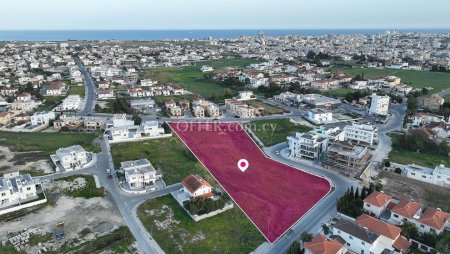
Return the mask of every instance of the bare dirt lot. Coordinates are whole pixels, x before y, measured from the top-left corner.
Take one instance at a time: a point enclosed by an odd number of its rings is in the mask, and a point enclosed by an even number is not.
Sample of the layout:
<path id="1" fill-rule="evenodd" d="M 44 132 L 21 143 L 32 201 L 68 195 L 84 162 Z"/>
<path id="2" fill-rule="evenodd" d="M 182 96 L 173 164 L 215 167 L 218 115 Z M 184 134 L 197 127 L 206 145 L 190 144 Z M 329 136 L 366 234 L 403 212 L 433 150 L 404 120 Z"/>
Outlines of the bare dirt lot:
<path id="1" fill-rule="evenodd" d="M 47 195 L 50 204 L 35 212 L 13 220 L 5 221 L 0 221 L 0 240 L 10 242 L 12 237 L 14 242 L 18 238 L 20 239 L 13 244 L 16 248 L 24 251 L 27 253 L 35 253 L 39 250 L 55 251 L 57 253 L 66 252 L 72 252 L 73 246 L 83 246 L 83 244 L 94 241 L 102 236 L 106 236 L 116 230 L 121 229 L 127 232 L 127 228 L 123 229 L 124 221 L 108 196 L 91 198 L 87 199 L 78 197 L 74 198 L 65 195 L 63 191 L 71 191 L 81 189 L 86 187 L 86 182 L 84 178 L 77 178 L 72 181 L 54 181 L 44 185 L 44 189 Z M 127 242 L 128 246 L 123 246 L 125 251 L 114 251 L 108 250 L 108 253 L 134 253 L 136 249 L 132 246 L 134 241 L 131 235 L 131 240 Z M 56 225 L 59 223 L 64 223 L 64 228 L 65 238 L 60 240 L 56 240 L 54 235 L 58 230 Z"/>
<path id="2" fill-rule="evenodd" d="M 0 174 L 14 172 L 18 170 L 21 171 L 26 171 L 27 173 L 31 173 L 31 175 L 40 175 L 45 174 L 54 173 L 53 165 L 50 165 L 49 160 L 41 160 L 28 162 L 22 165 L 18 164 L 16 159 L 18 155 L 20 157 L 21 154 L 25 156 L 30 153 L 27 153 L 12 152 L 8 147 L 4 147 L 0 146 Z"/>
<path id="3" fill-rule="evenodd" d="M 384 185 L 383 189 L 386 193 L 391 195 L 399 199 L 413 199 L 421 204 L 443 209 L 443 210 L 450 211 L 450 190 L 445 188 L 426 183 L 419 181 L 407 178 L 395 173 L 386 171 L 382 171 L 379 176 L 381 177 L 382 184 Z"/>

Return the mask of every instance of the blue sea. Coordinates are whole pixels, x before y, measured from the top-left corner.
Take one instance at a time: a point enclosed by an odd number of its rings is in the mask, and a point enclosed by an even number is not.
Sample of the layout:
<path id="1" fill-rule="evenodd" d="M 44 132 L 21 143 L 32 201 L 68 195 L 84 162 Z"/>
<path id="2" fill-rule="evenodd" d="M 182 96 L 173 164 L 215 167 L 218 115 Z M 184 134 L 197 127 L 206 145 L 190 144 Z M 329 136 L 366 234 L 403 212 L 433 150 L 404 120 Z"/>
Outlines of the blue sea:
<path id="1" fill-rule="evenodd" d="M 118 40 L 122 41 L 145 40 L 163 40 L 186 39 L 205 39 L 210 37 L 215 38 L 236 38 L 242 36 L 257 36 L 259 31 L 264 32 L 265 36 L 281 36 L 288 35 L 313 36 L 335 34 L 362 34 L 366 35 L 384 33 L 387 29 L 264 29 L 260 30 L 256 29 L 248 29 L 244 30 L 0 30 L 0 41 L 56 41 L 79 40 Z M 399 29 L 398 32 L 445 33 L 450 33 L 450 29 Z"/>

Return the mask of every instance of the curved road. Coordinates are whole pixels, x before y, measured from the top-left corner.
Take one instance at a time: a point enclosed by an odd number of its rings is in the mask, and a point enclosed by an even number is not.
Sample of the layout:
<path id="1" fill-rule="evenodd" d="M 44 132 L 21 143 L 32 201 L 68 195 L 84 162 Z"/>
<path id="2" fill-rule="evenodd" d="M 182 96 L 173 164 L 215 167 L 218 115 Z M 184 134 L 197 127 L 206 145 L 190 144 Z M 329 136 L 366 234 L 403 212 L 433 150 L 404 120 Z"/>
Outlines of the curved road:
<path id="1" fill-rule="evenodd" d="M 85 100 L 84 109 L 79 112 L 79 115 L 83 116 L 87 116 L 91 115 L 94 111 L 95 110 L 96 98 L 96 89 L 95 84 L 90 75 L 84 66 L 82 62 L 78 58 L 74 57 L 74 59 L 82 74 L 84 78 L 85 86 L 86 84 Z"/>

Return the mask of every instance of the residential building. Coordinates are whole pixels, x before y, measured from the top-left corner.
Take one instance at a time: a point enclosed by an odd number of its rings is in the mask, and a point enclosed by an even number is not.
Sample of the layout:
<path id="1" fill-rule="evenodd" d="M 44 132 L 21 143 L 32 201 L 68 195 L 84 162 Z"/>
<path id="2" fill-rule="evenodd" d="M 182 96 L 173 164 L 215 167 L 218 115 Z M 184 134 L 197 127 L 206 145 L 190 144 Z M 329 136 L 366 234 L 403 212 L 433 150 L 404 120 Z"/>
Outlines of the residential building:
<path id="1" fill-rule="evenodd" d="M 426 233 L 430 233 L 441 234 L 446 229 L 450 232 L 450 214 L 442 211 L 440 209 L 436 209 L 429 206 L 416 222 L 417 228 L 419 232 Z"/>
<path id="2" fill-rule="evenodd" d="M 368 212 L 375 215 L 376 217 L 380 217 L 382 213 L 386 210 L 388 205 L 391 201 L 392 200 L 392 196 L 380 192 L 374 191 L 368 196 L 363 200 L 364 206 L 363 204 L 363 209 Z"/>
<path id="3" fill-rule="evenodd" d="M 208 198 L 213 196 L 212 187 L 208 182 L 201 178 L 195 175 L 192 174 L 183 179 L 181 183 L 183 185 L 183 189 L 186 194 L 191 198 L 197 198 L 201 197 Z"/>
<path id="4" fill-rule="evenodd" d="M 116 114 L 108 121 L 107 122 L 107 128 L 116 127 L 120 127 L 133 126 L 134 124 L 134 120 L 130 119 L 128 119 L 126 114 Z"/>
<path id="5" fill-rule="evenodd" d="M 219 107 L 212 103 L 209 103 L 207 107 L 207 115 L 210 117 L 215 118 L 220 117 L 220 111 Z"/>
<path id="6" fill-rule="evenodd" d="M 65 86 L 62 82 L 56 81 L 54 82 L 53 82 L 46 88 L 45 93 L 46 96 L 63 96 L 64 94 L 63 92 L 65 88 Z"/>
<path id="7" fill-rule="evenodd" d="M 225 99 L 225 104 L 229 111 L 235 115 L 239 117 L 255 117 L 257 114 L 257 108 L 246 104 L 241 101 L 236 100 L 232 99 Z"/>
<path id="8" fill-rule="evenodd" d="M 55 120 L 55 113 L 52 111 L 44 111 L 42 112 L 38 112 L 34 114 L 31 117 L 31 121 L 32 125 L 36 126 L 41 125 L 49 125 L 50 123 L 50 121 Z"/>
<path id="9" fill-rule="evenodd" d="M 85 149 L 79 145 L 75 145 L 70 147 L 64 148 L 59 148 L 54 155 L 51 155 L 51 159 L 56 166 L 62 170 L 69 171 L 82 168 L 88 164 L 89 160 L 89 153 L 85 151 Z"/>
<path id="10" fill-rule="evenodd" d="M 18 171 L 14 173 L 4 174 L 3 177 L 0 177 L 0 209 L 25 202 L 37 198 L 37 194 L 36 185 L 32 177 L 28 174 L 20 175 Z"/>
<path id="11" fill-rule="evenodd" d="M 113 127 L 109 128 L 108 131 L 110 135 L 110 139 L 114 141 L 129 140 L 137 139 L 142 137 L 142 132 L 140 126 L 134 125 L 125 125 L 127 126 L 123 126 Z"/>
<path id="12" fill-rule="evenodd" d="M 289 152 L 291 157 L 298 158 L 304 160 L 316 160 L 320 161 L 325 158 L 326 148 L 327 150 L 328 139 L 321 137 L 316 133 L 312 131 L 305 133 L 295 133 L 293 137 L 288 137 Z"/>
<path id="13" fill-rule="evenodd" d="M 390 102 L 390 97 L 388 96 L 381 96 L 374 94 L 373 93 L 370 97 L 369 110 L 369 114 L 376 115 L 386 116 L 388 113 Z"/>
<path id="14" fill-rule="evenodd" d="M 403 173 L 406 177 L 420 181 L 421 181 L 436 185 L 443 187 L 450 188 L 450 168 L 446 168 L 444 165 L 440 165 L 434 168 L 434 169 L 413 164 L 405 166 Z"/>
<path id="15" fill-rule="evenodd" d="M 378 131 L 377 127 L 374 126 L 370 124 L 359 124 L 354 122 L 352 125 L 348 125 L 344 127 L 345 139 L 346 140 L 359 144 L 361 143 L 364 144 L 372 146 L 373 145 L 377 142 L 377 135 Z"/>
<path id="16" fill-rule="evenodd" d="M 169 114 L 174 117 L 178 117 L 183 116 L 183 112 L 181 108 L 182 107 L 177 106 L 173 106 L 169 108 Z"/>
<path id="17" fill-rule="evenodd" d="M 193 110 L 193 116 L 196 117 L 201 117 L 201 118 L 205 117 L 205 111 L 203 107 L 198 105 L 194 106 L 193 106 L 192 112 Z"/>
<path id="18" fill-rule="evenodd" d="M 215 70 L 213 68 L 209 66 L 203 65 L 200 70 L 204 73 L 207 72 L 211 72 Z"/>
<path id="19" fill-rule="evenodd" d="M 304 245 L 305 253 L 306 254 L 345 254 L 347 253 L 347 249 L 345 245 L 337 240 L 338 239 L 327 239 L 327 237 L 321 234 L 315 236 L 312 240 Z"/>
<path id="20" fill-rule="evenodd" d="M 333 121 L 333 116 L 332 112 L 325 111 L 320 109 L 313 109 L 309 111 L 308 112 L 308 116 L 307 118 L 311 121 L 316 124 L 321 124 L 328 123 Z"/>
<path id="21" fill-rule="evenodd" d="M 69 95 L 68 97 L 64 99 L 61 107 L 63 111 L 78 111 L 80 108 L 81 103 L 81 99 L 79 95 Z"/>
<path id="22" fill-rule="evenodd" d="M 83 123 L 84 125 L 87 130 L 104 130 L 106 127 L 106 120 L 103 118 L 94 117 L 84 118 Z"/>
<path id="23" fill-rule="evenodd" d="M 431 111 L 438 111 L 445 101 L 444 98 L 436 94 L 432 94 L 434 95 L 420 97 L 419 100 L 419 106 L 424 109 L 427 109 Z"/>
<path id="24" fill-rule="evenodd" d="M 330 168 L 336 170 L 348 176 L 357 176 L 361 172 L 366 169 L 370 162 L 371 155 L 367 147 L 355 145 L 347 141 L 336 141 L 328 145 L 326 160 L 323 162 Z"/>
<path id="25" fill-rule="evenodd" d="M 142 134 L 145 136 L 153 136 L 164 135 L 164 128 L 160 127 L 158 121 L 143 121 L 141 124 Z"/>
<path id="26" fill-rule="evenodd" d="M 238 96 L 237 95 L 236 100 L 240 101 L 249 100 L 255 99 L 255 97 L 252 91 L 239 91 Z"/>
<path id="27" fill-rule="evenodd" d="M 130 105 L 132 108 L 140 110 L 148 108 L 153 108 L 155 104 L 155 101 L 152 99 L 140 99 L 138 100 L 132 100 L 130 101 Z"/>
<path id="28" fill-rule="evenodd" d="M 338 238 L 345 242 L 345 247 L 353 253 L 379 254 L 388 253 L 407 253 L 411 244 L 402 236 L 400 235 L 401 229 L 395 226 L 383 222 L 375 218 L 363 214 L 354 221 L 341 219 L 333 225 L 333 236 Z"/>
<path id="29" fill-rule="evenodd" d="M 144 189 L 150 187 L 155 187 L 155 182 L 161 177 L 156 171 L 150 162 L 146 159 L 139 159 L 141 160 L 127 161 L 121 163 L 121 169 L 125 174 L 125 178 L 129 188 L 132 190 L 140 189 Z"/>
<path id="30" fill-rule="evenodd" d="M 115 98 L 114 93 L 112 89 L 107 88 L 105 89 L 99 89 L 97 92 L 97 98 L 100 100 L 114 99 Z"/>
<path id="31" fill-rule="evenodd" d="M 415 220 L 420 218 L 420 217 L 422 213 L 422 205 L 412 200 L 401 200 L 400 202 L 396 204 L 390 209 L 391 215 L 389 221 L 391 221 L 395 224 L 400 225 L 407 221 L 415 224 Z"/>

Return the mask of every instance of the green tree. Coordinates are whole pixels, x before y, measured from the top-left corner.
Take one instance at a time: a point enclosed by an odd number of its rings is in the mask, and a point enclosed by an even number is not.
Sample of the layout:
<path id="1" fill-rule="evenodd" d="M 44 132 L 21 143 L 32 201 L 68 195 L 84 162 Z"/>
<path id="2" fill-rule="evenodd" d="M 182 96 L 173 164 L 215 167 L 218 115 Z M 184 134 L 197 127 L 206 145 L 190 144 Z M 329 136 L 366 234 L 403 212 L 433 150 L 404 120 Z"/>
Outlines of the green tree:
<path id="1" fill-rule="evenodd" d="M 297 241 L 293 241 L 290 246 L 287 252 L 287 254 L 300 254 L 301 252 L 300 243 Z"/>
<path id="2" fill-rule="evenodd" d="M 419 233 L 416 227 L 413 223 L 407 222 L 403 222 L 405 223 L 401 226 L 402 230 L 402 235 L 409 239 L 410 238 L 417 239 L 419 235 Z"/>
<path id="3" fill-rule="evenodd" d="M 305 231 L 300 235 L 300 238 L 304 244 L 305 243 L 309 242 L 313 239 L 313 235 Z"/>

